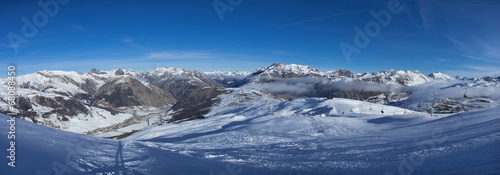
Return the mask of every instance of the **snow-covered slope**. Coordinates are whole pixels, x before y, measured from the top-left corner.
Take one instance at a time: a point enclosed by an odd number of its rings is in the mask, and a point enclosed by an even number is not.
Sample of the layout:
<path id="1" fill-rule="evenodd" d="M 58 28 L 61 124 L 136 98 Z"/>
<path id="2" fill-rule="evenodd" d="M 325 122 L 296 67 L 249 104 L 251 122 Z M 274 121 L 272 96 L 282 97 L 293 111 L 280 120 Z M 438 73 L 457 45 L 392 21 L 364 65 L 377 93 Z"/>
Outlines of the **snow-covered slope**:
<path id="1" fill-rule="evenodd" d="M 154 127 L 137 133 L 125 140 L 118 141 L 98 138 L 61 131 L 21 120 L 16 120 L 16 168 L 7 167 L 7 158 L 1 160 L 0 173 L 5 174 L 134 174 L 313 174 L 487 174 L 496 174 L 500 173 L 500 129 L 500 108 L 470 111 L 462 114 L 430 116 L 429 114 L 417 113 L 402 115 L 402 108 L 377 105 L 352 100 L 340 99 L 329 100 L 312 98 L 289 101 L 269 101 L 252 105 L 237 105 L 221 107 L 211 112 L 208 119 L 196 121 L 189 121 L 177 124 L 172 123 Z M 0 122 L 0 136 L 6 138 L 9 122 Z M 8 139 L 0 139 L 0 145 L 8 145 Z M 0 121 L 8 120 L 7 116 L 0 114 Z M 385 113 L 379 113 L 383 106 Z"/>
<path id="2" fill-rule="evenodd" d="M 151 146 L 147 143 L 131 141 L 122 141 L 99 138 L 67 132 L 28 122 L 23 120 L 16 119 L 15 156 L 15 167 L 6 166 L 11 161 L 5 157 L 0 160 L 0 174 L 18 175 L 25 174 L 56 175 L 75 174 L 209 174 L 209 172 L 217 172 L 222 170 L 226 170 L 226 164 L 213 160 L 209 160 L 185 155 L 180 152 L 161 147 Z M 7 138 L 9 123 L 4 121 L 9 120 L 9 116 L 0 113 L 0 119 L 4 122 L 0 122 L 0 137 Z M 0 145 L 6 148 L 9 144 L 9 139 L 0 139 Z"/>
<path id="3" fill-rule="evenodd" d="M 311 116 L 332 117 L 367 116 L 386 114 L 400 115 L 409 114 L 421 114 L 417 112 L 401 108 L 346 99 L 332 99 L 328 100 L 320 98 L 302 99 L 298 99 L 291 101 L 281 101 L 268 94 L 253 90 L 244 90 L 240 91 L 236 91 L 223 97 L 221 103 L 212 109 L 210 113 L 206 114 L 207 119 L 191 121 L 173 125 L 168 124 L 163 126 L 153 128 L 136 133 L 127 139 L 141 140 L 150 139 L 160 136 L 171 137 L 182 136 L 184 130 L 189 130 L 191 132 L 197 129 L 201 129 L 205 132 L 216 130 L 225 125 L 231 122 L 245 120 L 247 121 L 255 119 L 257 121 L 264 120 L 268 120 L 285 117 Z M 297 125 L 297 130 L 302 130 L 307 133 L 302 134 L 316 134 L 311 130 L 303 130 L 305 126 Z M 327 132 L 338 132 L 331 130 Z M 259 98 L 252 98 L 252 96 L 257 97 Z M 352 131 L 355 133 L 359 131 Z"/>
<path id="4" fill-rule="evenodd" d="M 343 99 L 326 100 L 322 99 L 302 99 L 292 101 L 259 103 L 252 106 L 247 105 L 215 108 L 209 118 L 202 121 L 191 121 L 178 124 L 169 124 L 152 128 L 135 134 L 126 140 L 142 140 L 178 150 L 182 150 L 192 155 L 243 165 L 251 165 L 257 168 L 272 168 L 266 174 L 273 172 L 279 174 L 295 173 L 310 174 L 363 174 L 369 172 L 370 174 L 399 173 L 402 165 L 421 174 L 440 174 L 499 173 L 500 152 L 496 147 L 500 146 L 500 129 L 497 125 L 500 121 L 500 109 L 496 108 L 453 115 L 438 114 L 432 117 L 428 114 L 409 112 L 405 116 L 403 109 Z M 382 107 L 385 113 L 381 113 Z"/>

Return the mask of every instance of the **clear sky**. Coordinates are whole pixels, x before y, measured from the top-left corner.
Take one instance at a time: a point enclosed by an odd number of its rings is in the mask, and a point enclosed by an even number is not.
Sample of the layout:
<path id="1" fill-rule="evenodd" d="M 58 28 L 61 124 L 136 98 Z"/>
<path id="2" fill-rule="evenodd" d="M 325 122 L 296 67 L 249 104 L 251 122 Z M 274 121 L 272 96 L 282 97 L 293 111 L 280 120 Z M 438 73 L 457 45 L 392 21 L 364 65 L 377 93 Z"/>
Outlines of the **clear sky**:
<path id="1" fill-rule="evenodd" d="M 386 0 L 195 0 L 108 0 L 40 0 L 52 5 L 40 6 L 36 0 L 1 0 L 0 5 L 0 20 L 2 24 L 0 31 L 0 64 L 5 70 L 1 77 L 6 77 L 8 64 L 16 64 L 19 75 L 44 70 L 59 70 L 87 72 L 92 68 L 107 70 L 118 68 L 151 71 L 158 67 L 180 67 L 205 71 L 229 71 L 233 70 L 250 71 L 270 65 L 275 62 L 307 65 L 323 70 L 347 69 L 357 73 L 376 72 L 389 69 L 418 70 L 425 74 L 436 72 L 473 77 L 500 74 L 500 0 L 399 0 L 401 8 L 388 9 L 388 3 L 397 8 L 398 3 Z M 343 42 L 350 46 L 346 57 L 341 46 Z M 379 21 L 372 15 L 372 11 L 380 15 Z M 355 32 L 356 26 L 363 34 Z M 390 20 L 383 14 L 390 14 Z M 371 41 L 366 43 L 366 36 Z"/>

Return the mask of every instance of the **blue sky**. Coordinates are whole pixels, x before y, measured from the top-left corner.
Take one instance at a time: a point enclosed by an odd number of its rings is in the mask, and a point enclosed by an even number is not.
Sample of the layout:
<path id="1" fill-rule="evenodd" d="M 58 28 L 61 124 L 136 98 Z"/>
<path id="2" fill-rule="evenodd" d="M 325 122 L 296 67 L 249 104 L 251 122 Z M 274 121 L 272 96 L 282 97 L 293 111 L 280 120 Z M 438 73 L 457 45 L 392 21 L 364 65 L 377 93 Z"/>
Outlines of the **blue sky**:
<path id="1" fill-rule="evenodd" d="M 388 4 L 397 5 L 397 1 L 376 0 L 229 0 L 136 1 L 126 0 L 99 1 L 95 0 L 72 0 L 63 5 L 55 0 L 41 0 L 41 2 L 58 2 L 58 12 L 49 14 L 34 0 L 8 0 L 0 2 L 0 20 L 3 24 L 0 30 L 0 67 L 4 67 L 6 73 L 8 64 L 16 64 L 19 75 L 44 70 L 61 70 L 86 72 L 93 68 L 108 70 L 118 68 L 151 71 L 158 67 L 180 67 L 205 71 L 228 70 L 250 71 L 270 65 L 275 62 L 307 65 L 323 70 L 347 69 L 357 73 L 376 72 L 389 69 L 418 70 L 425 74 L 436 72 L 473 77 L 500 74 L 500 22 L 500 1 L 490 0 L 400 0 L 401 12 L 391 15 L 391 20 L 384 27 L 371 15 L 371 11 L 378 13 L 387 10 Z M 373 30 L 369 43 L 347 59 L 340 46 L 342 41 L 356 48 L 354 40 L 357 34 L 353 28 L 358 27 L 365 33 L 365 26 L 374 22 L 379 26 L 378 32 L 373 26 L 368 30 Z M 23 17 L 36 28 L 37 32 L 23 28 L 26 24 Z M 226 12 L 219 15 L 213 2 Z M 54 6 L 49 6 L 49 10 L 55 11 Z"/>

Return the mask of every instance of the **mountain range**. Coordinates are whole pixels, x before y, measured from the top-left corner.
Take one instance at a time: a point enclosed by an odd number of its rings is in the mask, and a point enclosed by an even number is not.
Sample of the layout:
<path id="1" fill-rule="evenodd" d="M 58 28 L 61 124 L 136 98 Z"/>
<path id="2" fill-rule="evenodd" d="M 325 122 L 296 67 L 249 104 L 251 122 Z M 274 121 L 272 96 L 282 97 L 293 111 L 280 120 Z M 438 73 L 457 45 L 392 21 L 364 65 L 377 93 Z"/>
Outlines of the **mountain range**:
<path id="1" fill-rule="evenodd" d="M 484 89 L 497 88 L 500 77 L 488 77 L 473 79 L 459 76 L 455 77 L 440 73 L 424 75 L 417 71 L 387 70 L 379 72 L 357 73 L 342 69 L 323 72 L 309 66 L 275 63 L 269 66 L 257 69 L 252 72 L 204 72 L 179 68 L 161 67 L 151 72 L 120 69 L 106 71 L 93 69 L 86 73 L 67 71 L 42 71 L 17 77 L 18 91 L 17 104 L 21 119 L 68 131 L 92 135 L 123 137 L 155 124 L 176 123 L 197 119 L 205 119 L 207 114 L 215 107 L 220 106 L 254 103 L 262 99 L 269 99 L 275 101 L 283 101 L 301 98 L 346 98 L 378 104 L 391 105 L 419 111 L 435 110 L 433 112 L 450 113 L 462 112 L 471 109 L 478 109 L 497 105 L 495 90 L 490 93 L 480 91 Z M 8 112 L 6 79 L 0 79 L 0 110 L 3 114 Z M 470 91 L 467 99 L 461 96 L 468 87 Z M 221 99 L 232 95 L 233 100 L 225 102 Z M 472 94 L 476 87 L 478 94 Z"/>

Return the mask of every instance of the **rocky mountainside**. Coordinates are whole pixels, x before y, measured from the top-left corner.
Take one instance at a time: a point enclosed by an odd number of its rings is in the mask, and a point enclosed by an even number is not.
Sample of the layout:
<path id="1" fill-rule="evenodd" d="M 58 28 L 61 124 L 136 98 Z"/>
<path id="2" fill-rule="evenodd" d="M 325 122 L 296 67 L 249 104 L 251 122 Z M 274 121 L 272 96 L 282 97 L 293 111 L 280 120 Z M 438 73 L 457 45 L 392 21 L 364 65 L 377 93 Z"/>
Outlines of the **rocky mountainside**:
<path id="1" fill-rule="evenodd" d="M 218 87 L 223 86 L 210 78 L 204 73 L 200 71 L 196 70 L 186 70 L 182 68 L 174 68 L 162 67 L 150 72 L 140 72 L 137 77 L 159 88 L 172 93 L 174 97 L 178 99 L 182 99 L 188 96 L 191 92 L 201 88 Z"/>
<path id="2" fill-rule="evenodd" d="M 245 81 L 249 76 L 252 73 L 248 72 L 243 72 L 233 71 L 229 72 L 229 71 L 224 72 L 217 71 L 213 72 L 205 72 L 209 78 L 226 87 L 237 87 L 242 85 L 247 82 Z"/>
<path id="3" fill-rule="evenodd" d="M 20 118 L 57 128 L 84 133 L 104 127 L 117 125 L 139 115 L 148 116 L 152 113 L 163 113 L 180 99 L 186 98 L 193 92 L 199 89 L 217 87 L 222 86 L 199 71 L 164 67 L 151 72 L 136 72 L 132 70 L 115 69 L 110 71 L 105 71 L 93 69 L 86 73 L 59 71 L 42 71 L 17 77 L 17 81 L 19 85 L 18 99 Z M 6 103 L 6 80 L 0 80 L 2 90 L 0 108 L 6 114 L 8 107 Z"/>
<path id="4" fill-rule="evenodd" d="M 268 77 L 281 78 L 321 78 L 323 77 L 323 73 L 316 69 L 309 66 L 297 65 L 295 64 L 285 65 L 281 63 L 275 63 L 271 65 L 271 66 L 259 69 L 258 69 L 251 74 L 254 76 Z"/>
<path id="5" fill-rule="evenodd" d="M 135 78 L 128 76 L 121 76 L 108 81 L 103 85 L 93 94 L 94 96 L 91 105 L 99 106 L 114 107 L 141 106 L 163 107 L 173 105 L 177 101 L 171 93 L 158 88 L 149 84 L 145 84 L 141 82 Z"/>
<path id="6" fill-rule="evenodd" d="M 438 112 L 458 112 L 483 106 L 494 106 L 495 101 L 489 92 L 495 91 L 487 88 L 498 87 L 499 77 L 486 77 L 478 79 L 471 79 L 463 77 L 453 77 L 440 73 L 424 75 L 417 71 L 390 70 L 358 74 L 342 69 L 332 71 L 322 72 L 312 67 L 303 65 L 275 63 L 269 66 L 257 69 L 252 72 L 204 72 L 179 68 L 161 67 L 151 72 L 117 69 L 107 71 L 92 69 L 87 73 L 60 71 L 42 71 L 17 77 L 19 99 L 17 99 L 20 118 L 52 127 L 75 132 L 106 136 L 114 136 L 140 130 L 155 124 L 166 122 L 179 122 L 196 119 L 202 119 L 214 106 L 235 105 L 247 105 L 263 99 L 275 101 L 314 97 L 331 98 L 345 98 L 374 103 L 395 105 L 419 111 L 425 111 L 432 107 Z M 0 112 L 8 113 L 6 79 L 0 79 Z M 454 95 L 440 99 L 432 95 L 433 91 Z M 415 98 L 416 95 L 423 97 Z"/>
<path id="7" fill-rule="evenodd" d="M 406 86 L 413 86 L 423 84 L 432 80 L 431 78 L 422 74 L 418 71 L 413 71 L 391 70 L 386 70 L 378 73 L 366 73 L 356 76 L 356 79 L 361 81 L 377 83 L 382 84 L 394 84 Z"/>

